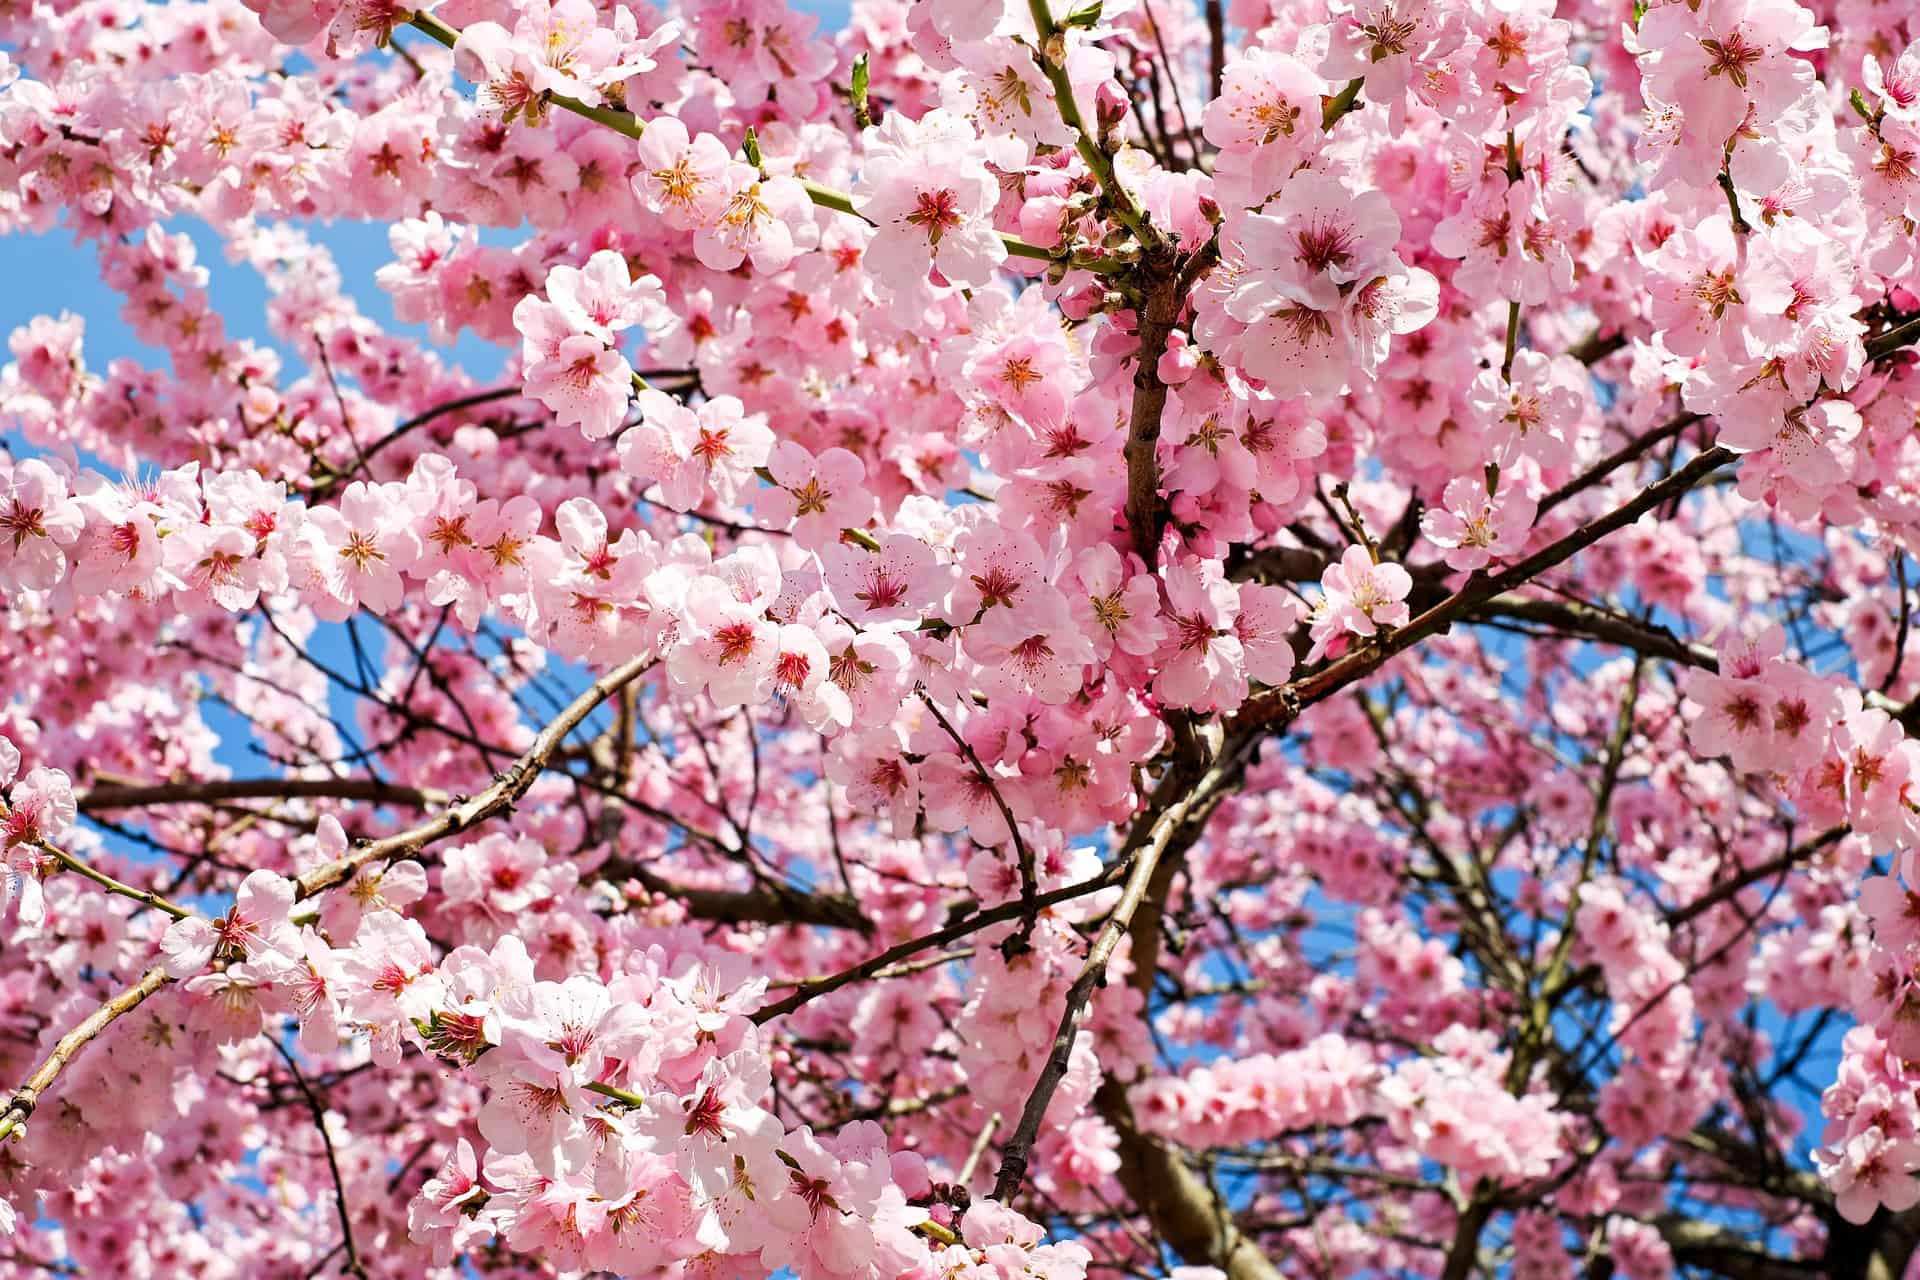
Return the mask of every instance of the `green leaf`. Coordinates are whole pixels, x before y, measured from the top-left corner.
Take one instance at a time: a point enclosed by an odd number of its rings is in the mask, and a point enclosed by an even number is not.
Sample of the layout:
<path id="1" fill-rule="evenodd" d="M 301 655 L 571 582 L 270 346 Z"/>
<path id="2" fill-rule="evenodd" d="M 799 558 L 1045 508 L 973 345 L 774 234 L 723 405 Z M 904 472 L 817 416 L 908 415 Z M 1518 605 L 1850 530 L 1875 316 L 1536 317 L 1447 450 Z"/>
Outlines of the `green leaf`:
<path id="1" fill-rule="evenodd" d="M 1094 2 L 1070 13 L 1063 24 L 1067 27 L 1078 27 L 1090 29 L 1098 24 L 1102 14 L 1103 0 L 1094 0 Z"/>
<path id="2" fill-rule="evenodd" d="M 750 125 L 745 132 L 742 147 L 746 161 L 757 169 L 762 167 L 762 156 L 755 130 Z"/>
<path id="3" fill-rule="evenodd" d="M 857 126 L 863 129 L 869 127 L 872 121 L 868 100 L 870 77 L 868 55 L 863 52 L 855 61 L 852 68 L 849 96 Z"/>

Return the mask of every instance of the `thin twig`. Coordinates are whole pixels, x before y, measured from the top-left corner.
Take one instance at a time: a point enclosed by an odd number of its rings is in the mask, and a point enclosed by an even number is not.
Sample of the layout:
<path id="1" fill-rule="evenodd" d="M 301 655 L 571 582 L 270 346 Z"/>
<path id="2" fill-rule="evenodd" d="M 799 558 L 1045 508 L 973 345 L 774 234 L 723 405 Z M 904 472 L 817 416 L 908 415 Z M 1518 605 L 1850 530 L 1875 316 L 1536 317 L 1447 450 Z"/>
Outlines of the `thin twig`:
<path id="1" fill-rule="evenodd" d="M 175 919 L 186 919 L 195 913 L 173 903 L 159 894 L 131 886 L 93 867 L 78 857 L 43 840 L 35 842 L 35 847 L 49 855 L 65 869 L 76 873 L 106 889 L 111 893 L 126 897 L 146 907 L 161 911 Z"/>
<path id="2" fill-rule="evenodd" d="M 1894 658 L 1880 686 L 1881 693 L 1889 693 L 1899 677 L 1903 664 L 1910 631 L 1910 603 L 1904 549 L 1895 548 L 1896 577 L 1900 596 Z"/>
<path id="3" fill-rule="evenodd" d="M 977 1136 L 956 1176 L 956 1184 L 963 1187 L 970 1182 L 985 1152 L 990 1145 L 993 1134 L 1002 1122 L 1002 1114 L 996 1110 L 990 1117 Z"/>
<path id="4" fill-rule="evenodd" d="M 339 859 L 303 874 L 297 881 L 297 896 L 303 900 L 350 879 L 360 868 L 375 862 L 405 857 L 446 836 L 456 834 L 510 808 L 531 787 L 565 737 L 607 699 L 651 669 L 657 660 L 644 654 L 601 676 L 538 734 L 533 744 L 487 788 L 474 798 L 453 804 L 431 820 L 359 847 Z"/>
<path id="5" fill-rule="evenodd" d="M 326 1120 L 326 1109 L 305 1078 L 292 1054 L 277 1037 L 268 1034 L 267 1039 L 285 1061 L 294 1081 L 302 1094 L 322 1139 L 327 1162 L 333 1183 L 336 1207 L 343 1235 L 342 1244 L 345 1255 L 342 1273 L 365 1278 L 366 1270 L 357 1250 L 352 1231 L 351 1218 L 335 1148 Z"/>
<path id="6" fill-rule="evenodd" d="M 81 1050 L 115 1021 L 143 1003 L 171 980 L 163 966 L 154 966 L 132 985 L 105 1001 L 57 1042 L 53 1050 L 34 1073 L 16 1090 L 0 1115 L 0 1142 L 19 1129 L 36 1108 L 40 1097 Z"/>
<path id="7" fill-rule="evenodd" d="M 1034 854 L 1021 835 L 1017 819 L 1001 792 L 994 777 L 986 768 L 973 747 L 957 730 L 922 685 L 916 691 L 938 724 L 964 755 L 990 793 L 1009 831 L 1015 847 L 1021 884 L 1021 904 L 1028 914 L 1021 936 L 1023 942 L 1030 934 L 1037 916 L 1037 870 Z"/>
<path id="8" fill-rule="evenodd" d="M 812 1000 L 906 960 L 929 947 L 943 946 L 987 927 L 1023 916 L 1027 904 L 1014 900 L 977 913 L 942 928 L 904 942 L 829 977 L 805 982 L 786 998 L 756 1010 L 751 1019 L 760 1025 L 800 1008 Z M 1111 887 L 1126 869 L 1126 862 L 1115 862 L 1087 880 L 1038 895 L 1034 905 L 1041 909 Z"/>
<path id="9" fill-rule="evenodd" d="M 1107 917 L 1067 995 L 1051 1051 L 1026 1101 L 1019 1122 L 1005 1147 L 992 1198 L 1004 1204 L 1011 1203 L 1025 1179 L 1031 1151 L 1060 1080 L 1064 1077 L 1094 989 L 1104 982 L 1110 955 L 1127 932 L 1163 854 L 1190 817 L 1206 807 L 1226 779 L 1237 774 L 1237 758 L 1215 764 L 1204 777 L 1194 781 L 1190 769 L 1175 767 L 1156 789 L 1158 816 L 1145 829 L 1138 825 L 1126 858 L 1129 871 L 1121 897 Z M 1160 803 L 1160 795 L 1179 798 Z"/>

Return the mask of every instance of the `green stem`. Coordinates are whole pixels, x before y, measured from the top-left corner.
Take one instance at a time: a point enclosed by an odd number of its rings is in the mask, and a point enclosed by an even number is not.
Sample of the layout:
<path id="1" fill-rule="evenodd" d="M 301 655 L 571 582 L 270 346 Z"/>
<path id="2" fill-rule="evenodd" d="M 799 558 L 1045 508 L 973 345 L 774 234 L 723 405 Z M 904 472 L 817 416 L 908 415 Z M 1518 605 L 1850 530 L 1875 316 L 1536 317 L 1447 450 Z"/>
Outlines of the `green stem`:
<path id="1" fill-rule="evenodd" d="M 1071 82 L 1063 62 L 1055 58 L 1053 48 L 1065 38 L 1053 20 L 1046 0 L 1029 0 L 1029 8 L 1040 43 L 1033 51 L 1037 63 L 1053 88 L 1056 105 L 1063 122 L 1077 134 L 1076 149 L 1099 183 L 1116 218 L 1134 235 L 1144 250 L 1162 247 L 1161 239 L 1148 222 L 1146 216 L 1119 181 L 1110 157 L 1100 145 L 1097 135 L 1089 129 L 1080 113 Z"/>
<path id="2" fill-rule="evenodd" d="M 586 1086 L 587 1090 L 613 1100 L 629 1107 L 638 1108 L 645 1105 L 645 1099 L 639 1095 L 605 1083 L 593 1082 Z"/>
<path id="3" fill-rule="evenodd" d="M 176 919 L 190 918 L 194 913 L 173 903 L 153 892 L 136 888 L 94 868 L 79 858 L 41 840 L 35 847 L 48 854 L 65 869 L 76 873 L 115 894 L 129 898 L 147 907 L 158 910 Z"/>
<path id="4" fill-rule="evenodd" d="M 1328 100 L 1324 106 L 1322 124 L 1323 132 L 1328 132 L 1345 115 L 1356 109 L 1359 104 L 1359 96 L 1364 84 L 1364 77 L 1351 80 L 1338 95 Z"/>

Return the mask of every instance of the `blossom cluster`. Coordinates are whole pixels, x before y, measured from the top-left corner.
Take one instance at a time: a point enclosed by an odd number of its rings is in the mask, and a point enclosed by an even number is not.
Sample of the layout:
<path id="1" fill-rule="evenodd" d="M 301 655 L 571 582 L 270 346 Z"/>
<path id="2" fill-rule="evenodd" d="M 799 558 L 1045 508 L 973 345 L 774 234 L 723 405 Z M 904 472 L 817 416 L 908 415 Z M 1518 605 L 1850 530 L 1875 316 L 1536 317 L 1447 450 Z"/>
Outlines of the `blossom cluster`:
<path id="1" fill-rule="evenodd" d="M 1875 1225 L 1920 1198 L 1920 659 L 1909 654 L 1920 523 L 1920 23 L 1851 0 L 1465 0 L 1098 4 L 861 0 L 835 36 L 780 0 L 217 1 L 10 7 L 0 33 L 0 232 L 76 235 L 143 353 L 89 363 L 89 318 L 41 315 L 12 332 L 0 389 L 0 1102 L 0 1265 L 92 1274 L 628 1275 L 960 1278 L 1460 1273 L 1483 1257 L 1545 1275 L 1603 1253 L 1627 1276 L 1665 1277 L 1751 1225 L 1758 1269 L 1824 1267 L 1823 1248 L 1901 1264 L 1914 1244 Z M 386 223 L 377 319 L 318 226 Z M 1815 1147 L 1785 1092 L 1834 1043 L 1840 1060 Z M 265 290 L 264 328 L 245 325 L 215 281 L 240 272 Z"/>

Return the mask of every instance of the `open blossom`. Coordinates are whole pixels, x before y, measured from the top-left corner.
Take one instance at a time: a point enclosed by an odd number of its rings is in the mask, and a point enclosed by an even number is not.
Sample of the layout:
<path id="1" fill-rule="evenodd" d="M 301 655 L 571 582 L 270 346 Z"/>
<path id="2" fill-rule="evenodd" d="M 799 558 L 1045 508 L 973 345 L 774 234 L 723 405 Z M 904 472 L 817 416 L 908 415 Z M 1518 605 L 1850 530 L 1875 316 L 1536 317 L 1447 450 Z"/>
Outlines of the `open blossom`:
<path id="1" fill-rule="evenodd" d="M 1920 1143 L 1911 1138 L 1892 1140 L 1875 1127 L 1854 1136 L 1840 1149 L 1815 1152 L 1823 1176 L 1836 1191 L 1836 1207 L 1847 1222 L 1864 1223 L 1882 1206 L 1898 1214 L 1920 1202 Z"/>
<path id="2" fill-rule="evenodd" d="M 1240 223 L 1239 239 L 1250 265 L 1228 310 L 1248 320 L 1270 309 L 1282 298 L 1294 299 L 1324 311 L 1338 305 L 1342 286 L 1375 276 L 1385 264 L 1398 265 L 1392 254 L 1400 234 L 1400 222 L 1385 194 L 1377 191 L 1354 192 L 1330 174 L 1306 168 L 1293 175 L 1274 199 Z"/>
<path id="3" fill-rule="evenodd" d="M 428 1018 L 440 993 L 430 945 L 420 924 L 393 911 L 377 911 L 364 919 L 351 947 L 340 954 L 339 992 L 342 1009 L 349 1018 L 372 1031 L 374 1059 L 391 1061 L 398 1055 L 400 1034 L 417 1020 Z"/>
<path id="4" fill-rule="evenodd" d="M 1836 391 L 1852 386 L 1864 363 L 1863 327 L 1853 316 L 1859 305 L 1852 288 L 1850 264 L 1837 244 L 1794 221 L 1769 229 L 1753 246 L 1743 278 L 1750 351 L 1756 356 L 1782 360 L 1787 388 L 1798 401 L 1811 398 L 1823 380 Z"/>
<path id="5" fill-rule="evenodd" d="M 1504 467 L 1525 456 L 1533 459 L 1543 467 L 1557 467 L 1569 460 L 1585 410 L 1586 376 L 1576 361 L 1531 350 L 1516 352 L 1509 375 L 1504 380 L 1496 369 L 1480 372 L 1467 392 L 1467 402 L 1486 429 L 1491 460 Z"/>
<path id="6" fill-rule="evenodd" d="M 1682 675 L 1679 684 L 1687 699 L 1682 712 L 1688 716 L 1687 736 L 1697 752 L 1707 756 L 1726 754 L 1738 769 L 1755 772 L 1791 769 L 1823 744 L 1842 707 L 1835 687 L 1781 657 L 1785 638 L 1778 626 L 1768 630 L 1751 646 L 1733 639 L 1722 649 L 1720 671 L 1689 670 Z"/>
<path id="7" fill-rule="evenodd" d="M 1288 177 L 1300 159 L 1311 155 L 1322 135 L 1321 99 L 1329 92 L 1325 79 L 1300 61 L 1282 52 L 1254 46 L 1225 66 L 1221 95 L 1208 104 L 1203 122 L 1206 139 L 1222 150 L 1223 174 L 1236 178 L 1241 164 L 1247 168 L 1244 203 L 1257 206 Z"/>
<path id="8" fill-rule="evenodd" d="M 75 496 L 87 522 L 67 552 L 71 559 L 70 582 L 76 591 L 87 595 L 152 589 L 163 560 L 157 522 L 165 517 L 161 511 L 123 486 L 97 483 Z"/>
<path id="9" fill-rule="evenodd" d="M 1495 559 L 1509 559 L 1525 547 L 1538 505 L 1514 486 L 1502 487 L 1496 495 L 1489 496 L 1485 478 L 1464 476 L 1449 481 L 1440 504 L 1422 516 L 1422 535 L 1445 550 L 1444 562 L 1455 571 L 1479 570 Z"/>
<path id="10" fill-rule="evenodd" d="M 1794 100 L 1812 79 L 1812 63 L 1794 55 L 1826 48 L 1828 29 L 1815 24 L 1812 13 L 1793 0 L 1708 0 L 1700 5 L 1660 5 L 1647 10 L 1628 49 L 1639 54 L 1645 91 L 1651 98 L 1674 106 L 1684 115 L 1688 149 L 1699 167 L 1696 174 L 1709 174 L 1720 168 L 1723 146 L 1751 112 L 1770 119 Z"/>
<path id="11" fill-rule="evenodd" d="M 471 1142 L 461 1137 L 436 1172 L 423 1184 L 409 1207 L 408 1226 L 410 1236 L 427 1244 L 441 1263 L 450 1259 L 461 1249 L 467 1238 L 479 1234 L 480 1228 L 466 1211 L 466 1206 L 484 1204 L 487 1195 L 479 1180 L 477 1160 Z"/>
<path id="12" fill-rule="evenodd" d="M 1242 646 L 1248 676 L 1265 684 L 1278 685 L 1286 681 L 1296 661 L 1289 637 L 1302 618 L 1303 610 L 1296 598 L 1283 588 L 1256 583 L 1245 583 L 1239 588 L 1239 609 L 1234 621 L 1234 631 Z"/>
<path id="13" fill-rule="evenodd" d="M 256 554 L 256 539 L 245 530 L 234 526 L 192 525 L 173 531 L 165 548 L 166 557 L 184 592 L 204 597 L 223 609 L 238 613 L 251 609 L 259 596 L 268 564 Z"/>
<path id="14" fill-rule="evenodd" d="M 1550 193 L 1541 190 L 1530 174 L 1510 183 L 1504 173 L 1494 169 L 1479 182 L 1458 210 L 1434 228 L 1433 248 L 1442 255 L 1463 260 L 1454 274 L 1454 284 L 1464 293 L 1483 300 L 1502 299 L 1538 306 L 1572 285 L 1574 262 L 1555 223 L 1558 217 Z"/>
<path id="15" fill-rule="evenodd" d="M 1245 654 L 1234 626 L 1240 607 L 1239 594 L 1214 565 L 1204 562 L 1196 566 L 1183 561 L 1169 566 L 1163 574 L 1169 635 L 1160 653 L 1160 673 L 1155 683 L 1156 692 L 1171 704 L 1203 710 L 1216 706 L 1230 710 L 1242 701 L 1246 689 Z"/>
<path id="16" fill-rule="evenodd" d="M 1690 356 L 1731 350 L 1739 339 L 1746 309 L 1740 251 L 1730 219 L 1717 214 L 1670 236 L 1650 260 L 1649 300 L 1653 322 L 1662 331 L 1664 345 L 1676 355 Z"/>
<path id="17" fill-rule="evenodd" d="M 696 226 L 694 245 L 700 262 L 715 271 L 730 271 L 749 259 L 755 271 L 770 274 L 788 267 L 797 255 L 818 241 L 818 229 L 807 192 L 797 179 L 782 176 L 762 177 L 751 165 L 731 161 L 722 174 L 723 193 L 717 217 Z"/>
<path id="18" fill-rule="evenodd" d="M 389 489 L 357 481 L 344 491 L 337 506 L 313 508 L 302 528 L 298 552 L 305 570 L 326 594 L 315 601 L 315 611 L 328 620 L 342 620 L 361 606 L 379 614 L 398 607 L 404 590 L 402 571 L 411 567 L 419 553 L 420 542 L 409 521 L 404 499 Z"/>
<path id="19" fill-rule="evenodd" d="M 10 475 L 0 471 L 0 583 L 23 589 L 51 588 L 67 571 L 65 549 L 77 540 L 85 520 L 81 509 L 69 494 L 67 482 L 42 460 L 30 458 L 12 465 Z"/>
<path id="20" fill-rule="evenodd" d="M 1439 0 L 1344 0 L 1334 7 L 1326 56 L 1319 70 L 1335 82 L 1363 76 L 1366 99 L 1386 104 L 1396 124 L 1404 116 L 1407 90 L 1417 75 L 1431 69 L 1460 43 L 1463 33 L 1457 15 Z"/>
<path id="21" fill-rule="evenodd" d="M 757 504 L 774 528 L 791 525 L 795 539 L 804 547 L 816 551 L 838 540 L 842 529 L 864 527 L 873 512 L 874 501 L 864 483 L 865 467 L 858 456 L 844 449 L 830 448 L 815 456 L 791 441 L 776 441 L 766 462 L 776 487 L 762 491 Z"/>
<path id="22" fill-rule="evenodd" d="M 19 846 L 58 841 L 75 820 L 76 806 L 70 778 L 64 771 L 37 766 L 15 781 L 0 808 L 0 852 L 11 850 Z M 11 763 L 3 772 L 9 776 L 20 760 L 18 752 L 7 742 Z"/>
<path id="23" fill-rule="evenodd" d="M 892 533 L 882 538 L 875 552 L 850 543 L 835 544 L 823 558 L 826 580 L 841 611 L 855 624 L 864 627 L 893 625 L 896 629 L 918 624 L 922 610 L 930 609 L 944 593 L 947 577 L 930 546 L 907 534 Z"/>
<path id="24" fill-rule="evenodd" d="M 728 503 L 754 487 L 754 471 L 768 462 L 774 439 L 762 416 L 746 414 L 740 401 L 727 395 L 704 401 L 694 410 L 657 391 L 642 391 L 637 401 L 643 420 L 622 438 L 619 451 L 624 469 L 636 477 L 658 481 L 664 501 L 676 510 L 690 510 L 700 505 L 709 493 Z"/>
<path id="25" fill-rule="evenodd" d="M 725 201 L 727 172 L 731 159 L 724 144 L 709 132 L 690 136 L 685 124 L 670 115 L 651 121 L 637 143 L 640 165 L 632 180 L 636 192 L 647 205 L 677 228 L 689 229 L 708 224 L 719 217 Z"/>
<path id="26" fill-rule="evenodd" d="M 609 249 L 592 254 L 582 269 L 560 264 L 550 269 L 545 284 L 546 299 L 559 311 L 559 318 L 576 331 L 611 342 L 615 333 L 652 319 L 656 311 L 665 306 L 658 279 L 650 275 L 632 278 L 625 258 Z"/>
<path id="27" fill-rule="evenodd" d="M 295 884 L 267 870 L 256 870 L 240 883 L 233 906 L 220 918 L 212 922 L 195 915 L 173 922 L 160 943 L 169 975 L 183 979 L 203 969 L 217 956 L 264 966 L 290 964 L 302 950 L 290 921 L 295 895 Z"/>
<path id="28" fill-rule="evenodd" d="M 686 614 L 680 639 L 671 653 L 669 668 L 677 682 L 692 689 L 704 689 L 719 706 L 734 706 L 758 700 L 763 687 L 775 678 L 779 625 L 765 617 L 764 608 L 740 601 L 728 587 L 710 578 L 699 578 L 688 587 L 685 603 Z"/>
<path id="29" fill-rule="evenodd" d="M 1352 344 L 1345 311 L 1336 305 L 1321 307 L 1280 292 L 1259 288 L 1241 297 L 1236 305 L 1246 318 L 1244 334 L 1222 351 L 1249 375 L 1261 379 L 1282 395 L 1333 394 L 1345 386 L 1352 367 Z"/>
<path id="30" fill-rule="evenodd" d="M 1074 567 L 1071 581 L 1077 582 L 1080 591 L 1070 594 L 1076 632 L 1092 637 L 1093 658 L 1104 661 L 1114 649 L 1142 658 L 1155 652 L 1168 630 L 1159 610 L 1159 588 L 1152 575 L 1132 570 L 1114 547 L 1099 543 L 1082 552 Z"/>
<path id="31" fill-rule="evenodd" d="M 519 15 L 510 31 L 494 21 L 467 23 L 454 47 L 456 65 L 464 77 L 479 86 L 478 101 L 510 125 L 518 116 L 528 127 L 542 124 L 553 94 L 598 104 L 603 88 L 655 66 L 651 54 L 677 38 L 678 27 L 665 23 L 644 39 L 623 42 L 614 27 L 602 25 L 596 8 L 586 0 L 556 0 L 551 6 L 541 5 Z"/>
<path id="32" fill-rule="evenodd" d="M 584 270 L 558 265 L 547 275 L 545 300 L 530 294 L 514 306 L 513 322 L 522 335 L 523 380 L 527 394 L 554 410 L 562 424 L 577 424 L 590 440 L 611 435 L 624 417 L 632 394 L 633 371 L 625 356 L 614 346 L 617 332 L 658 319 L 662 306 L 659 282 L 652 275 L 631 280 L 626 262 L 619 254 L 604 250 L 592 255 Z"/>
<path id="33" fill-rule="evenodd" d="M 764 1058 L 749 1049 L 710 1060 L 684 1096 L 660 1095 L 653 1097 L 639 1122 L 639 1134 L 655 1150 L 674 1155 L 681 1175 L 704 1196 L 719 1196 L 732 1183 L 736 1158 L 758 1167 L 781 1137 L 781 1125 L 763 1106 L 771 1081 Z"/>
<path id="34" fill-rule="evenodd" d="M 981 162 L 982 153 L 972 128 L 963 120 L 936 109 L 916 122 L 899 112 L 890 113 L 883 124 L 869 131 L 861 179 L 854 192 L 857 208 L 877 226 L 864 258 L 884 279 L 906 285 L 922 280 L 931 267 L 952 284 L 984 285 L 1007 252 L 989 218 L 999 199 L 999 188 Z"/>
<path id="35" fill-rule="evenodd" d="M 1057 588 L 1044 587 L 1032 592 L 1016 607 L 989 610 L 980 623 L 968 631 L 965 643 L 970 654 L 985 666 L 997 668 L 1045 702 L 1062 703 L 1079 690 L 1084 665 L 1094 659 L 1094 647 L 1076 626 L 1066 598 Z"/>
<path id="36" fill-rule="evenodd" d="M 1312 647 L 1307 661 L 1316 661 L 1344 636 L 1372 637 L 1382 628 L 1403 625 L 1411 615 L 1406 599 L 1413 581 L 1402 565 L 1376 561 L 1365 546 L 1349 546 L 1338 561 L 1327 568 L 1321 579 L 1324 595 L 1312 614 Z"/>
<path id="37" fill-rule="evenodd" d="M 1439 287 L 1434 275 L 1418 267 L 1388 271 L 1361 282 L 1346 294 L 1343 311 L 1355 363 L 1370 376 L 1376 375 L 1391 354 L 1393 337 L 1413 333 L 1426 327 L 1438 313 Z"/>

